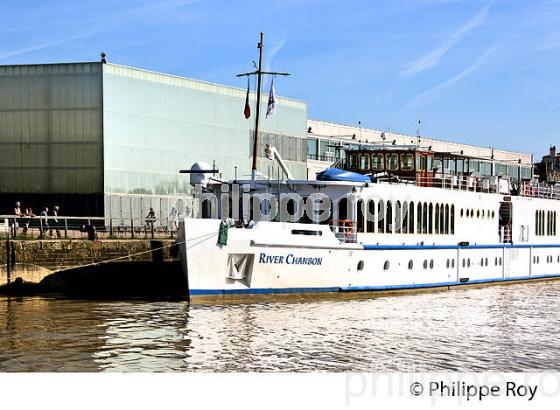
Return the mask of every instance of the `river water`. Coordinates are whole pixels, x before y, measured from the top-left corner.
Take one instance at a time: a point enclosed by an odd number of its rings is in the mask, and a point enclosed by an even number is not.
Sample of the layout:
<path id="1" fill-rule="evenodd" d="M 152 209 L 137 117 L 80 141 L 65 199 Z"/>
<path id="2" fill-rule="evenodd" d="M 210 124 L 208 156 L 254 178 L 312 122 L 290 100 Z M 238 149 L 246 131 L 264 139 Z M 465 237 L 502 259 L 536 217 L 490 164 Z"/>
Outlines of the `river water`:
<path id="1" fill-rule="evenodd" d="M 319 301 L 295 303 L 267 303 L 214 306 L 188 306 L 185 302 L 95 301 L 56 299 L 37 297 L 0 297 L 0 371 L 208 371 L 212 372 L 249 371 L 531 371 L 560 370 L 560 281 L 510 285 L 351 301 Z"/>

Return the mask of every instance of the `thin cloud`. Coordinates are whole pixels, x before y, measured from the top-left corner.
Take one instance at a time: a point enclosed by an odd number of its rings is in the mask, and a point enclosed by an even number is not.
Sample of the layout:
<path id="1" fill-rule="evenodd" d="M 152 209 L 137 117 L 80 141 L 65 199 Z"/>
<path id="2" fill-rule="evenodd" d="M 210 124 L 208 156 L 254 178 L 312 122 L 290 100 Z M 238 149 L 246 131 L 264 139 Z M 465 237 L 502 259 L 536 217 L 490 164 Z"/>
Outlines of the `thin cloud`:
<path id="1" fill-rule="evenodd" d="M 458 74 L 451 78 L 418 95 L 408 102 L 400 112 L 395 117 L 410 109 L 419 107 L 435 100 L 440 93 L 451 87 L 476 71 L 496 50 L 501 42 L 499 41 L 493 45 L 482 53 L 474 63 L 466 68 Z"/>
<path id="2" fill-rule="evenodd" d="M 460 28 L 438 47 L 419 59 L 413 62 L 410 67 L 400 73 L 403 76 L 408 76 L 433 68 L 446 53 L 457 44 L 469 33 L 481 25 L 487 20 L 493 1 L 492 1 L 480 10 L 479 12 Z"/>
<path id="3" fill-rule="evenodd" d="M 528 107 L 546 100 L 551 98 L 560 94 L 560 89 L 558 89 L 554 91 L 538 97 L 527 102 L 517 105 L 510 109 L 507 113 L 512 113 Z"/>

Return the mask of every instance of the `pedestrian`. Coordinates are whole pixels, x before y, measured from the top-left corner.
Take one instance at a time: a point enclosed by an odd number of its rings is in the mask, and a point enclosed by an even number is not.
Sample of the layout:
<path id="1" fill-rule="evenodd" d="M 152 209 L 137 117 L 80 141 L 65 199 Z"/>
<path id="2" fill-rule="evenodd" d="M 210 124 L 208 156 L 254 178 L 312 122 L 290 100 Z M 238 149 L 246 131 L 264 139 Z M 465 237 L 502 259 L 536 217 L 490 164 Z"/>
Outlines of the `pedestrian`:
<path id="1" fill-rule="evenodd" d="M 168 231 L 171 237 L 173 238 L 176 231 L 177 231 L 178 221 L 178 213 L 177 208 L 173 207 L 172 207 L 169 215 L 168 222 Z"/>
<path id="2" fill-rule="evenodd" d="M 52 213 L 53 218 L 52 223 L 51 231 L 51 235 L 52 237 L 53 235 L 54 237 L 52 227 L 56 232 L 57 239 L 61 237 L 60 226 L 58 218 L 59 207 L 56 205 L 54 205 Z"/>
<path id="3" fill-rule="evenodd" d="M 49 227 L 48 214 L 49 210 L 46 206 L 40 214 L 40 216 L 41 236 L 43 236 L 45 232 L 49 231 Z"/>
<path id="4" fill-rule="evenodd" d="M 156 216 L 153 208 L 151 207 L 150 206 L 148 215 L 147 215 L 145 220 L 146 224 L 146 228 L 150 230 L 152 236 L 153 238 L 154 230 L 154 223 L 156 219 Z"/>
<path id="5" fill-rule="evenodd" d="M 20 202 L 15 202 L 14 210 L 13 215 L 14 215 L 13 226 L 12 224 L 13 230 L 13 234 L 14 238 L 17 234 L 17 230 L 19 225 L 19 222 L 21 222 L 22 214 L 20 206 Z"/>

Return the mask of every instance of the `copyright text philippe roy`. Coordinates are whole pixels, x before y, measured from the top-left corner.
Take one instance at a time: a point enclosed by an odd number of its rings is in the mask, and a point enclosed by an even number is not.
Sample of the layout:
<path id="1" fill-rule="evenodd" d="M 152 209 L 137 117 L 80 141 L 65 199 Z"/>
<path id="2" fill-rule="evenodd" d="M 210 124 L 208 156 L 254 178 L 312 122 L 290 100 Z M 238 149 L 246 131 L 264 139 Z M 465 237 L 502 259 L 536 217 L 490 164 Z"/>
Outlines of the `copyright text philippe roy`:
<path id="1" fill-rule="evenodd" d="M 346 377 L 345 396 L 345 405 L 350 406 L 353 402 L 375 398 L 402 398 L 416 400 L 428 398 L 432 401 L 453 399 L 458 402 L 480 402 L 492 398 L 531 402 L 539 398 L 556 400 L 560 394 L 560 373 L 551 371 L 539 373 L 465 373 L 461 374 L 395 373 L 349 374 Z"/>

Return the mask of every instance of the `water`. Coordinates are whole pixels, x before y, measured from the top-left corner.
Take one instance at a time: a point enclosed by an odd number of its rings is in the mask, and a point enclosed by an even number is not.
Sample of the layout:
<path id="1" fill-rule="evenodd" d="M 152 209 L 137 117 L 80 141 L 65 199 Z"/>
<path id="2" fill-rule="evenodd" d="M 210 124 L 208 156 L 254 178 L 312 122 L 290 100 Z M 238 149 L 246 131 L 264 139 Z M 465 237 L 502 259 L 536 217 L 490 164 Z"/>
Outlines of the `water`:
<path id="1" fill-rule="evenodd" d="M 0 371 L 345 371 L 529 371 L 560 370 L 560 340 L 557 335 L 560 324 L 560 281 L 460 290 L 364 300 L 210 306 L 189 306 L 181 302 L 107 302 L 38 298 L 0 298 Z"/>

